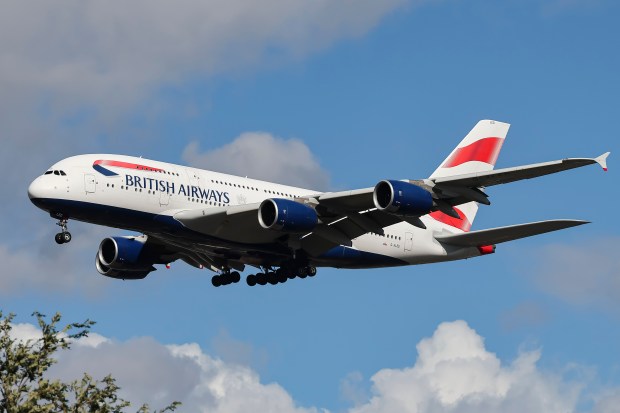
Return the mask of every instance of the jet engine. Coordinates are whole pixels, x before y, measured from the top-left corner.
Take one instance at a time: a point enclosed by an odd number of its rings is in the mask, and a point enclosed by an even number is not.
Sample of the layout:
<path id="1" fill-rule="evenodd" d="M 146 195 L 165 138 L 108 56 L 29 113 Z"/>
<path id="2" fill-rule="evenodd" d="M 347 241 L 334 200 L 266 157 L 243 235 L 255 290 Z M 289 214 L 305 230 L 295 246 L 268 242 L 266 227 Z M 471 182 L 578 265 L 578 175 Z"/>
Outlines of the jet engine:
<path id="1" fill-rule="evenodd" d="M 96 265 L 97 271 L 101 274 L 112 278 L 123 279 L 144 279 L 150 272 L 156 269 L 153 267 L 154 261 L 145 247 L 146 237 L 111 237 L 103 240 L 100 245 L 96 258 Z"/>
<path id="2" fill-rule="evenodd" d="M 431 193 L 416 185 L 401 181 L 391 180 L 382 180 L 375 187 L 373 195 L 373 200 L 376 207 L 379 210 L 394 214 L 405 216 L 417 216 L 424 215 L 432 211 L 433 205 L 433 199 Z"/>
<path id="3" fill-rule="evenodd" d="M 264 200 L 259 207 L 258 212 L 258 219 L 261 226 L 266 229 L 270 229 L 278 231 L 296 233 L 303 233 L 312 231 L 318 223 L 318 217 L 316 211 L 312 208 L 301 203 L 286 199 L 273 198 Z"/>

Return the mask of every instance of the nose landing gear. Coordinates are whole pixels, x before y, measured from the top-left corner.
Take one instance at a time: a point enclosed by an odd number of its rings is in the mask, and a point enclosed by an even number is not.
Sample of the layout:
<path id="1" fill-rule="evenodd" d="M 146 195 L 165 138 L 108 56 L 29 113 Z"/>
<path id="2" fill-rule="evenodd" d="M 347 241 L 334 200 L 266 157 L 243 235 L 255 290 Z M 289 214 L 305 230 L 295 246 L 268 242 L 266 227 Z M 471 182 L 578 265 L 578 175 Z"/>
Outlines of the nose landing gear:
<path id="1" fill-rule="evenodd" d="M 57 225 L 61 227 L 61 232 L 56 234 L 55 236 L 55 240 L 57 244 L 62 244 L 70 242 L 72 238 L 72 237 L 69 231 L 68 233 L 67 226 L 68 220 L 66 219 L 60 219 Z"/>

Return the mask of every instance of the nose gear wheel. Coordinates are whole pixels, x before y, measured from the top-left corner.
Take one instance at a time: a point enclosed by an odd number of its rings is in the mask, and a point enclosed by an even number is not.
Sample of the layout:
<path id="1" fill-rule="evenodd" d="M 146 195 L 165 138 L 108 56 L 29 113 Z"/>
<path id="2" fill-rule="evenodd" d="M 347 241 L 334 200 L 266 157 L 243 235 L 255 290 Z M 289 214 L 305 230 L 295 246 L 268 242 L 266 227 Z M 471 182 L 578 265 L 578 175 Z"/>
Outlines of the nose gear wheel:
<path id="1" fill-rule="evenodd" d="M 68 232 L 68 219 L 60 219 L 57 225 L 61 227 L 61 232 L 57 233 L 55 236 L 55 240 L 57 244 L 61 244 L 68 243 L 71 241 L 72 237 L 70 232 Z"/>

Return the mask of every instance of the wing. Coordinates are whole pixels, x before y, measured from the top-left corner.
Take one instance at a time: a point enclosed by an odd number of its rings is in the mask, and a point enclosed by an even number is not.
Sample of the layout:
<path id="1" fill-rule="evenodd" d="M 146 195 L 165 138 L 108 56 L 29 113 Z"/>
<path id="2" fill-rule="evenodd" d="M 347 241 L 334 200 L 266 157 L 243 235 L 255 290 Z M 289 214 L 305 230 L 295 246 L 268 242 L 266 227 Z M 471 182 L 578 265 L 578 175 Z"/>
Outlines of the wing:
<path id="1" fill-rule="evenodd" d="M 258 218 L 260 203 L 218 208 L 206 208 L 182 211 L 175 214 L 174 218 L 184 226 L 198 234 L 204 234 L 204 239 L 194 239 L 188 244 L 180 240 L 166 239 L 168 243 L 175 242 L 186 250 L 197 252 L 203 251 L 222 259 L 234 259 L 238 255 L 266 255 L 273 260 L 291 250 L 301 249 L 312 256 L 317 256 L 338 245 L 352 246 L 352 240 L 366 233 L 382 234 L 384 228 L 403 221 L 425 229 L 419 215 L 405 214 L 377 209 L 374 197 L 376 186 L 354 190 L 320 193 L 294 200 L 315 210 L 319 223 L 311 230 L 299 233 L 276 231 L 260 226 Z M 432 197 L 432 206 L 429 212 L 439 211 L 459 219 L 459 213 L 452 207 L 472 201 L 489 205 L 488 196 L 482 191 L 485 187 L 528 179 L 597 163 L 606 170 L 607 153 L 595 158 L 576 158 L 475 173 L 438 177 L 431 179 L 405 182 L 427 191 Z M 544 224 L 526 228 L 545 229 Z M 522 234 L 514 228 L 510 234 Z M 501 236 L 507 233 L 500 231 Z"/>
<path id="2" fill-rule="evenodd" d="M 441 198 L 449 199 L 451 205 L 472 201 L 489 205 L 488 196 L 480 189 L 490 186 L 509 183 L 521 180 L 530 179 L 563 171 L 581 167 L 597 163 L 607 172 L 606 160 L 610 153 L 608 152 L 596 158 L 575 158 L 501 169 L 490 171 L 436 178 L 431 180 L 434 184 L 433 191 Z"/>

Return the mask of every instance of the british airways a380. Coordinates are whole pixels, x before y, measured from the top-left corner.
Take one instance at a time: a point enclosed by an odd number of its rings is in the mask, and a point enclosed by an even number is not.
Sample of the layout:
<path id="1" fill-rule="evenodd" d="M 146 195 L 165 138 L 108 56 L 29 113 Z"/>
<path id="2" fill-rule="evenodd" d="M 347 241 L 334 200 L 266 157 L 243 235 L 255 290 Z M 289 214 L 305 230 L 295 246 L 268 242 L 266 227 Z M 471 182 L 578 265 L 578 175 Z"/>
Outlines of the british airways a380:
<path id="1" fill-rule="evenodd" d="M 470 258 L 495 253 L 496 244 L 585 224 L 582 220 L 552 220 L 470 231 L 480 204 L 490 205 L 487 187 L 541 176 L 597 163 L 605 170 L 608 152 L 596 158 L 575 158 L 493 170 L 509 128 L 510 124 L 482 119 L 427 179 L 383 180 L 372 187 L 338 192 L 322 192 L 123 155 L 95 154 L 74 156 L 61 160 L 32 182 L 28 189 L 29 200 L 58 220 L 61 230 L 54 238 L 59 245 L 72 241 L 66 225 L 70 219 L 136 232 L 139 236 L 114 236 L 102 240 L 94 260 L 99 274 L 118 279 L 144 279 L 158 264 L 167 265 L 179 259 L 192 266 L 213 271 L 212 283 L 215 287 L 240 282 L 242 271 L 249 271 L 246 281 L 249 286 L 283 283 L 290 279 L 315 276 L 318 267 L 355 268 L 373 268 L 432 263 Z"/>

